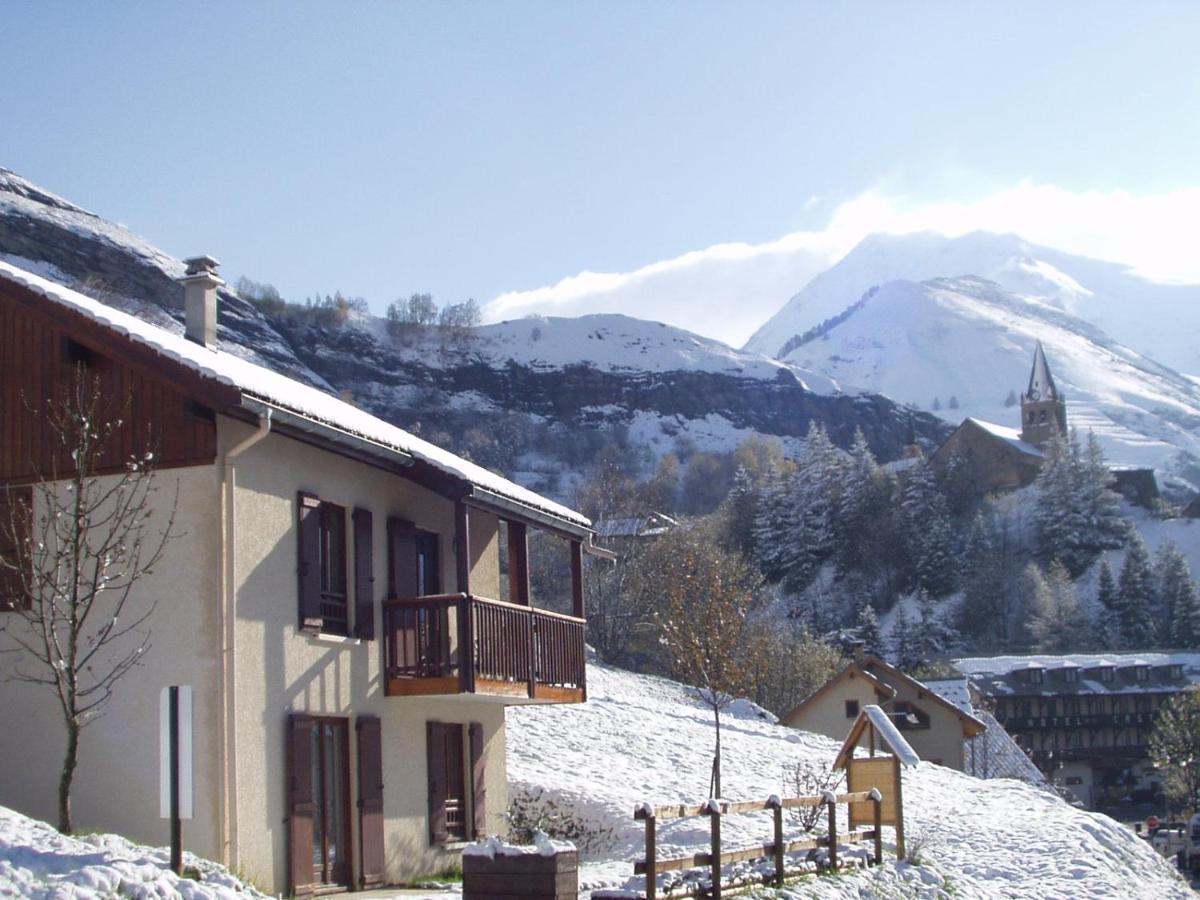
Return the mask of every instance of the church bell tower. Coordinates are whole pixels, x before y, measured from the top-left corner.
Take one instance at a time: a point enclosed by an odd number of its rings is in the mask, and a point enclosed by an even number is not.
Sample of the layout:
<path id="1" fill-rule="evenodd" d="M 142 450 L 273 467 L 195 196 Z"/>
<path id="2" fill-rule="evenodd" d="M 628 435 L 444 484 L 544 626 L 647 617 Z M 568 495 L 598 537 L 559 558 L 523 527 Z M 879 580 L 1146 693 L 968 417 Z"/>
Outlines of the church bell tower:
<path id="1" fill-rule="evenodd" d="M 1021 436 L 1022 440 L 1040 447 L 1050 441 L 1056 434 L 1065 437 L 1067 433 L 1066 409 L 1065 398 L 1056 388 L 1040 340 L 1036 346 L 1028 388 L 1021 396 L 1020 401 L 1022 420 Z"/>

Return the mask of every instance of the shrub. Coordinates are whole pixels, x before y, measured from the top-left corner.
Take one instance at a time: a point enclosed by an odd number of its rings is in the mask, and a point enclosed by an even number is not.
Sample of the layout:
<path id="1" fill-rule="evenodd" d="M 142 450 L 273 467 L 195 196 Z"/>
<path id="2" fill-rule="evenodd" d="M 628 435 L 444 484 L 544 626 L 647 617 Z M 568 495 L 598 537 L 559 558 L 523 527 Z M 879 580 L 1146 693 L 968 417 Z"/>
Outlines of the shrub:
<path id="1" fill-rule="evenodd" d="M 537 832 L 541 832 L 554 839 L 570 841 L 575 845 L 581 856 L 603 853 L 611 848 L 614 842 L 615 830 L 588 818 L 567 799 L 545 793 L 545 789 L 534 787 L 522 787 L 513 791 L 506 815 L 509 826 L 509 840 L 519 844 L 531 844 Z"/>

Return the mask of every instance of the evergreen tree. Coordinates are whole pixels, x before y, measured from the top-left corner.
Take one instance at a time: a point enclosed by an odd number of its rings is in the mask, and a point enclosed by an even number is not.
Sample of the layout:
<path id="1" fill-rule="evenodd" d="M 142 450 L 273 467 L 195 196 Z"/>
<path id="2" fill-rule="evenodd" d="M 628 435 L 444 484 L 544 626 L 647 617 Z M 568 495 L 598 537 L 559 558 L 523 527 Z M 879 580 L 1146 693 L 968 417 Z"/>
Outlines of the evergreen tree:
<path id="1" fill-rule="evenodd" d="M 906 604 L 902 601 L 898 604 L 892 627 L 890 659 L 897 668 L 906 669 L 913 667 L 919 660 L 918 625 L 908 611 Z"/>
<path id="2" fill-rule="evenodd" d="M 1122 645 L 1121 632 L 1120 602 L 1116 582 L 1107 560 L 1103 560 L 1100 566 L 1097 593 L 1097 604 L 1099 608 L 1099 618 L 1096 629 L 1097 643 L 1101 649 L 1112 650 L 1120 649 Z"/>
<path id="3" fill-rule="evenodd" d="M 1156 558 L 1155 570 L 1159 615 L 1155 617 L 1158 624 L 1158 638 L 1160 645 L 1180 649 L 1189 649 L 1195 647 L 1200 633 L 1200 603 L 1187 561 L 1174 543 L 1168 542 L 1160 548 Z"/>
<path id="4" fill-rule="evenodd" d="M 883 643 L 878 619 L 874 609 L 869 602 L 863 605 L 858 617 L 858 631 L 859 639 L 864 643 L 864 652 L 873 655 L 881 655 L 883 651 Z"/>
<path id="5" fill-rule="evenodd" d="M 794 591 L 800 591 L 811 582 L 824 562 L 830 558 L 834 545 L 836 516 L 845 465 L 844 455 L 831 442 L 823 426 L 814 421 L 810 426 L 792 485 L 792 496 L 796 528 L 792 536 L 793 546 L 784 582 Z"/>
<path id="6" fill-rule="evenodd" d="M 1130 541 L 1118 581 L 1118 623 L 1122 649 L 1148 649 L 1154 641 L 1156 631 L 1153 618 L 1157 603 L 1154 575 L 1146 546 L 1140 536 L 1135 532 Z"/>
<path id="7" fill-rule="evenodd" d="M 917 626 L 917 638 L 915 645 L 916 662 L 921 663 L 930 661 L 944 654 L 951 642 L 953 636 L 937 613 L 935 600 L 923 589 L 919 589 L 915 597 L 919 612 L 919 620 Z"/>
<path id="8" fill-rule="evenodd" d="M 910 555 L 917 587 L 934 597 L 944 596 L 955 589 L 956 563 L 954 552 L 954 536 L 944 498 L 935 485 L 929 464 L 920 463 L 907 470 L 902 499 L 902 508 L 906 542 Z"/>
<path id="9" fill-rule="evenodd" d="M 954 410 L 959 409 L 960 405 L 958 399 L 956 395 L 951 395 L 948 402 L 948 408 Z"/>
<path id="10" fill-rule="evenodd" d="M 748 558 L 752 557 L 755 544 L 755 524 L 758 508 L 758 493 L 748 472 L 744 467 L 739 466 L 735 473 L 733 486 L 724 503 L 725 530 L 727 543 Z"/>
<path id="11" fill-rule="evenodd" d="M 1013 586 L 1017 583 L 1022 558 L 1011 545 L 1006 531 L 990 527 L 980 515 L 976 515 L 963 554 L 963 599 L 959 613 L 959 627 L 962 633 L 973 638 L 975 645 L 982 649 L 995 650 L 1015 650 L 1022 618 L 1023 594 Z"/>
<path id="12" fill-rule="evenodd" d="M 769 479 L 761 492 L 755 512 L 753 529 L 754 557 L 764 575 L 772 581 L 779 581 L 795 566 L 800 548 L 795 539 L 797 524 L 790 477 L 776 476 Z"/>
<path id="13" fill-rule="evenodd" d="M 1040 653 L 1060 654 L 1072 652 L 1090 644 L 1088 622 L 1069 572 L 1061 562 L 1055 560 L 1045 574 L 1034 562 L 1027 567 L 1025 579 L 1033 610 L 1029 628 L 1032 640 L 1032 649 Z"/>
<path id="14" fill-rule="evenodd" d="M 1015 390 L 1010 389 L 1010 390 L 1004 401 L 1004 407 L 1009 408 L 1016 406 L 1018 402 L 1018 399 Z"/>
<path id="15" fill-rule="evenodd" d="M 837 508 L 833 521 L 834 538 L 833 551 L 839 573 L 844 575 L 870 568 L 872 547 L 871 529 L 885 512 L 886 500 L 881 489 L 881 476 L 880 469 L 861 429 L 856 429 L 848 460 L 840 467 L 841 483 L 838 488 Z"/>
<path id="16" fill-rule="evenodd" d="M 957 446 L 950 454 L 946 464 L 940 474 L 939 487 L 946 500 L 947 508 L 951 515 L 957 517 L 965 515 L 973 508 L 978 494 L 973 478 L 970 465 Z"/>
<path id="17" fill-rule="evenodd" d="M 1056 559 L 1061 560 L 1076 577 L 1089 567 L 1102 550 L 1120 548 L 1129 528 L 1119 512 L 1119 498 L 1108 487 L 1111 478 L 1098 443 L 1090 433 L 1086 449 L 1081 448 L 1075 433 L 1067 441 L 1057 437 L 1047 446 L 1045 461 L 1037 479 L 1038 495 L 1035 517 L 1038 533 L 1040 559 L 1047 564 Z"/>

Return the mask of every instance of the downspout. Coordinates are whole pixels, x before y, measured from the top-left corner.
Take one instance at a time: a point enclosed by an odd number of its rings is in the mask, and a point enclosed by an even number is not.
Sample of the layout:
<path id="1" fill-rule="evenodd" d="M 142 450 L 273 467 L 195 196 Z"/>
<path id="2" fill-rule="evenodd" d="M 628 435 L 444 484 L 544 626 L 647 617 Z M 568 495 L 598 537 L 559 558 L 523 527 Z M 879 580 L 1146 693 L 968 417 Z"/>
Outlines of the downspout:
<path id="1" fill-rule="evenodd" d="M 231 869 L 240 865 L 238 848 L 236 705 L 236 519 L 235 502 L 236 480 L 236 458 L 271 433 L 272 410 L 267 408 L 258 417 L 256 431 L 224 453 L 222 469 L 223 541 L 222 565 L 223 573 L 219 618 L 220 640 L 220 691 L 223 714 L 220 718 L 222 762 L 220 768 L 219 824 L 220 828 L 219 843 L 223 860 Z"/>

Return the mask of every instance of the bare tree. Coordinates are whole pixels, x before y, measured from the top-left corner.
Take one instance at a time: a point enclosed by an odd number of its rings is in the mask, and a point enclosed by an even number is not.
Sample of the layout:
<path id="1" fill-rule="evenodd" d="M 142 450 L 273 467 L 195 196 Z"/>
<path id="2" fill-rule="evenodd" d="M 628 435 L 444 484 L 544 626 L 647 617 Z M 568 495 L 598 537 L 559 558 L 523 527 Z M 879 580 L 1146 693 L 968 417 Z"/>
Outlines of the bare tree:
<path id="1" fill-rule="evenodd" d="M 738 554 L 721 546 L 714 522 L 699 520 L 668 532 L 640 554 L 633 591 L 645 608 L 652 608 L 659 641 L 668 654 L 665 666 L 673 677 L 697 688 L 698 697 L 713 711 L 716 730 L 711 797 L 721 797 L 721 749 L 720 712 L 741 694 L 751 692 L 763 647 L 761 636 L 752 627 L 751 615 L 762 579 L 759 573 Z"/>
<path id="2" fill-rule="evenodd" d="M 134 597 L 134 586 L 153 571 L 173 535 L 178 494 L 161 510 L 156 509 L 156 487 L 151 470 L 153 454 L 145 449 L 114 467 L 111 455 L 131 406 L 126 400 L 119 415 L 111 415 L 112 399 L 104 397 L 97 381 L 80 369 L 68 388 L 38 411 L 53 438 L 50 471 L 39 471 L 31 489 L 1 488 L 6 514 L 0 517 L 0 545 L 9 550 L 0 556 L 0 574 L 11 608 L 0 630 L 3 675 L 9 680 L 44 686 L 56 695 L 67 735 L 58 793 L 58 829 L 65 834 L 73 830 L 70 795 L 78 762 L 81 730 L 99 715 L 122 678 L 140 664 L 151 644 L 147 625 L 155 603 Z"/>

